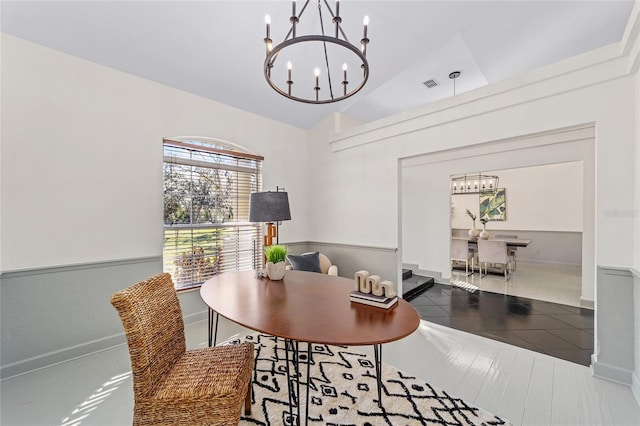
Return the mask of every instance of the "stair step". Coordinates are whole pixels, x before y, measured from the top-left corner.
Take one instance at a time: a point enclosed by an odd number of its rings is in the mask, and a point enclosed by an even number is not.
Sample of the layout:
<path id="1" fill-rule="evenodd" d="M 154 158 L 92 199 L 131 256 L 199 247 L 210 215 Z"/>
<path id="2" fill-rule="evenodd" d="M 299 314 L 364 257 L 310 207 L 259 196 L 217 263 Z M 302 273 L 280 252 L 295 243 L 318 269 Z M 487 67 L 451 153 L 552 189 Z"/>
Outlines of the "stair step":
<path id="1" fill-rule="evenodd" d="M 402 279 L 405 280 L 412 277 L 413 274 L 411 269 L 404 269 L 403 267 L 402 272 Z"/>
<path id="2" fill-rule="evenodd" d="M 417 275 L 413 275 L 409 278 L 403 280 L 403 298 L 408 301 L 409 301 L 416 297 L 435 285 L 435 280 L 431 277 L 426 277 Z"/>

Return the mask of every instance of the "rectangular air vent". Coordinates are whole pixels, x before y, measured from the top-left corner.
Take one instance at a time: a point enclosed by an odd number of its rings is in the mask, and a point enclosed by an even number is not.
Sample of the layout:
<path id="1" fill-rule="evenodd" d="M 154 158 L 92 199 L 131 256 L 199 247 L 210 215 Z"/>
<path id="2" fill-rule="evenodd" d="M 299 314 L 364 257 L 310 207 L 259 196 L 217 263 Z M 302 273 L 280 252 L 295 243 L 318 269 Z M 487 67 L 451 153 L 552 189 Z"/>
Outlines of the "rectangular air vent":
<path id="1" fill-rule="evenodd" d="M 428 88 L 432 88 L 436 86 L 438 86 L 438 82 L 433 79 L 429 79 L 429 80 L 423 82 L 424 85 Z"/>

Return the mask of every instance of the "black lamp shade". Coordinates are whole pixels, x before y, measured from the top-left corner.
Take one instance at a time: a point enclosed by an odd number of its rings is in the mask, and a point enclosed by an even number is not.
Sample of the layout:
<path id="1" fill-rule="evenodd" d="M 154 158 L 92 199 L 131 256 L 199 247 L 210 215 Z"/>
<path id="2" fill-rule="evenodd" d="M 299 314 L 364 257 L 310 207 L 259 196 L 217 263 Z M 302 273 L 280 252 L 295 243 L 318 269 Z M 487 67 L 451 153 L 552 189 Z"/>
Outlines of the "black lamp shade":
<path id="1" fill-rule="evenodd" d="M 259 192 L 250 194 L 250 201 L 249 222 L 272 222 L 290 220 L 291 217 L 287 192 Z"/>

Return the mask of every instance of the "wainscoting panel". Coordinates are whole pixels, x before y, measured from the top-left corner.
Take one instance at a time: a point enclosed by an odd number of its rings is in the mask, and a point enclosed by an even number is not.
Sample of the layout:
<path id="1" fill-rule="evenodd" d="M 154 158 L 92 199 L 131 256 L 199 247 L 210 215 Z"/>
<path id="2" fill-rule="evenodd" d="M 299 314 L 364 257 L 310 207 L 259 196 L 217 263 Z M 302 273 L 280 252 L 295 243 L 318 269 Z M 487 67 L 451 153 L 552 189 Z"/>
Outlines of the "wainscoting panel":
<path id="1" fill-rule="evenodd" d="M 353 278 L 356 272 L 360 270 L 366 270 L 373 274 L 380 276 L 384 280 L 389 280 L 393 282 L 397 285 L 401 276 L 398 257 L 398 253 L 396 248 L 390 248 L 354 245 L 319 242 L 307 242 L 307 251 L 318 251 L 323 253 L 331 259 L 332 263 L 338 266 L 338 275 L 347 278 Z"/>
<path id="2" fill-rule="evenodd" d="M 621 383 L 631 385 L 634 368 L 634 337 L 635 333 L 634 318 L 634 277 L 629 268 L 599 266 L 597 271 L 596 318 L 595 326 L 596 338 L 596 344 L 595 353 L 592 357 L 592 367 L 595 376 Z"/>
<path id="3" fill-rule="evenodd" d="M 518 260 L 523 262 L 556 265 L 573 265 L 577 266 L 582 265 L 582 232 L 576 232 L 544 231 L 508 230 L 490 230 L 491 222 L 489 222 L 489 228 L 491 236 L 503 234 L 513 234 L 517 235 L 519 239 L 532 239 L 530 246 L 518 248 Z M 451 234 L 467 236 L 468 229 L 454 229 Z"/>
<path id="4" fill-rule="evenodd" d="M 153 257 L 4 272 L 0 275 L 1 301 L 0 334 L 0 375 L 3 379 L 109 348 L 126 342 L 122 326 L 116 311 L 109 302 L 111 295 L 118 290 L 162 272 L 162 257 Z M 365 269 L 397 284 L 400 273 L 396 249 L 314 242 L 285 243 L 293 254 L 316 250 L 326 254 L 339 269 L 339 276 L 353 277 L 356 271 Z M 202 301 L 198 289 L 178 293 L 186 324 L 207 318 L 206 307 Z"/>
<path id="5" fill-rule="evenodd" d="M 123 329 L 116 311 L 109 302 L 111 295 L 116 291 L 154 275 L 162 271 L 162 257 L 157 257 L 142 258 L 6 272 L 0 274 L 1 297 L 1 377 L 5 378 L 108 348 L 125 342 Z"/>

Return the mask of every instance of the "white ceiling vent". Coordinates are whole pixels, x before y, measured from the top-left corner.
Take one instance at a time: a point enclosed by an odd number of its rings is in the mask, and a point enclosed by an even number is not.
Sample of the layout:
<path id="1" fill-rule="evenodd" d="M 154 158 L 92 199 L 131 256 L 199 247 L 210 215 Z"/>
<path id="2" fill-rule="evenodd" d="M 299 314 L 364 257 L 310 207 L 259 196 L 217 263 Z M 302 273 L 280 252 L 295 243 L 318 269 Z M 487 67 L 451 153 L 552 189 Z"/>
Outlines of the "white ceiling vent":
<path id="1" fill-rule="evenodd" d="M 438 82 L 433 79 L 429 79 L 429 80 L 423 82 L 423 83 L 427 88 L 431 88 L 435 87 L 439 85 Z"/>

